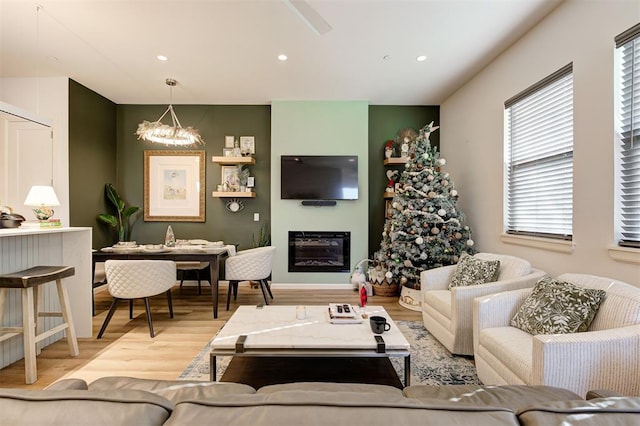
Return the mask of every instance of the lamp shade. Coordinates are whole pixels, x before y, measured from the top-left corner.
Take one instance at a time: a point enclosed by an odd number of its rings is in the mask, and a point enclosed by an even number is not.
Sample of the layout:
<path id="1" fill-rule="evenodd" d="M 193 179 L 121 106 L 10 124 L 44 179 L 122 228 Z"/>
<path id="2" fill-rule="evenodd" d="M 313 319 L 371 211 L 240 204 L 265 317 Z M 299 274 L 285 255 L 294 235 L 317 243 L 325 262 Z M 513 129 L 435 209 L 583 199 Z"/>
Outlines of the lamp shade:
<path id="1" fill-rule="evenodd" d="M 33 207 L 44 206 L 59 206 L 60 204 L 53 187 L 49 186 L 32 186 L 24 202 L 24 205 Z"/>

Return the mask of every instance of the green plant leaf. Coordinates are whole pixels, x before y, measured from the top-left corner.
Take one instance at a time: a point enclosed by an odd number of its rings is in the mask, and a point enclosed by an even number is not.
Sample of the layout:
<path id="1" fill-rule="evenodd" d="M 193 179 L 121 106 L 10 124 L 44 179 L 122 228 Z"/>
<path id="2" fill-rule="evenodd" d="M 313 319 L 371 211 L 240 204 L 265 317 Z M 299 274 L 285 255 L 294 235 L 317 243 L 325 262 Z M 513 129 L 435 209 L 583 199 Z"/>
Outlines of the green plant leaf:
<path id="1" fill-rule="evenodd" d="M 105 185 L 105 190 L 108 198 L 116 208 L 119 211 L 121 211 L 120 204 L 122 202 L 118 193 L 112 184 L 109 183 Z"/>
<path id="2" fill-rule="evenodd" d="M 140 208 L 137 206 L 132 206 L 125 209 L 122 214 L 124 218 L 127 218 L 138 211 Z"/>
<path id="3" fill-rule="evenodd" d="M 116 217 L 114 215 L 104 214 L 98 214 L 98 219 L 105 223 L 106 223 L 113 227 L 117 227 L 118 222 Z"/>

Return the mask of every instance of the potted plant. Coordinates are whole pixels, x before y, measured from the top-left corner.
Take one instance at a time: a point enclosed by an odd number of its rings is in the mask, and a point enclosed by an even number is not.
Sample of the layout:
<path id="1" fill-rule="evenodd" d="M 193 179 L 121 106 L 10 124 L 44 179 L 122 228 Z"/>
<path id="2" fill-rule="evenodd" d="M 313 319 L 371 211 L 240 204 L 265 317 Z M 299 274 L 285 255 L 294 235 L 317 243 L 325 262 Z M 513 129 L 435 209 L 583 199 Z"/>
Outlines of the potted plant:
<path id="1" fill-rule="evenodd" d="M 257 241 L 255 235 L 256 234 L 252 234 L 253 246 L 254 248 L 268 246 L 271 244 L 270 235 L 270 231 L 268 223 L 264 222 L 261 227 L 259 235 Z"/>
<path id="2" fill-rule="evenodd" d="M 129 218 L 140 209 L 138 206 L 125 207 L 125 203 L 122 199 L 113 185 L 109 183 L 105 185 L 105 194 L 115 208 L 117 215 L 107 214 L 99 214 L 97 219 L 109 225 L 117 230 L 118 242 L 128 241 L 130 237 Z"/>
<path id="3" fill-rule="evenodd" d="M 238 167 L 238 177 L 239 181 L 240 191 L 244 192 L 246 189 L 248 181 L 248 179 L 250 175 L 250 170 L 242 165 L 236 167 Z"/>

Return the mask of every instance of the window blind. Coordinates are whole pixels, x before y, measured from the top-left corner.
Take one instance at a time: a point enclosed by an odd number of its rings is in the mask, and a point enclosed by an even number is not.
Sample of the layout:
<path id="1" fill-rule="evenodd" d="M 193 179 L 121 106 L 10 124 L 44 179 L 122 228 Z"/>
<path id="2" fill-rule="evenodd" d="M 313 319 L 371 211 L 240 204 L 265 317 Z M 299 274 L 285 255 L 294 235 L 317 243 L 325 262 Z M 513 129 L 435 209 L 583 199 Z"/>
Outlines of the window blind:
<path id="1" fill-rule="evenodd" d="M 570 240 L 572 236 L 573 202 L 573 91 L 572 64 L 570 64 L 505 102 L 506 128 L 506 157 L 507 167 L 505 228 L 507 233 L 566 239 Z"/>
<path id="2" fill-rule="evenodd" d="M 617 200 L 616 216 L 618 244 L 622 246 L 640 247 L 640 23 L 615 39 L 617 50 L 617 100 L 616 105 L 617 115 L 616 119 L 617 143 L 617 181 L 616 196 Z"/>

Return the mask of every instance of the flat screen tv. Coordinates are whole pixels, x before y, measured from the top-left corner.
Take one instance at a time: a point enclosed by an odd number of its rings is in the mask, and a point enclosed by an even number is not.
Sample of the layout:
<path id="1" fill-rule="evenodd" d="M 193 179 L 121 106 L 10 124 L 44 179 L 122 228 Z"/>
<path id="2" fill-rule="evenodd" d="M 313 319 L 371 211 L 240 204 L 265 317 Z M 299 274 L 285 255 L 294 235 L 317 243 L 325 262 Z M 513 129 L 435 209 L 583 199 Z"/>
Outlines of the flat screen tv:
<path id="1" fill-rule="evenodd" d="M 282 155 L 281 160 L 281 199 L 306 200 L 358 200 L 358 157 L 346 155 Z"/>

